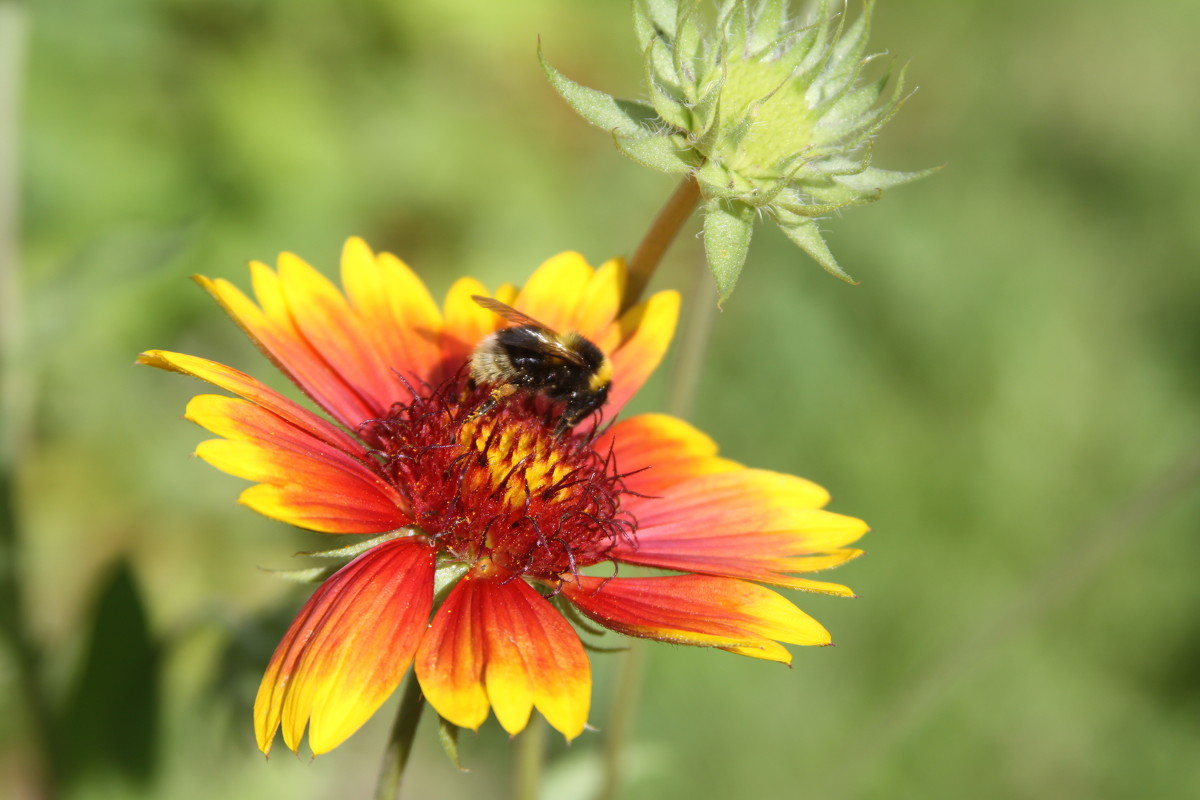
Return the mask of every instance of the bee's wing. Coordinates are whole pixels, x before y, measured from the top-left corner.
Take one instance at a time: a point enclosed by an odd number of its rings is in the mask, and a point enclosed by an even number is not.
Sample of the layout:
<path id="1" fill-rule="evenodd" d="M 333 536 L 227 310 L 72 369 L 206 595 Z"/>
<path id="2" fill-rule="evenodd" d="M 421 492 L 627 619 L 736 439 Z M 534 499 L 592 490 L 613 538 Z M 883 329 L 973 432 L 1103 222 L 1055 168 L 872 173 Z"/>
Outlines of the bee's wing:
<path id="1" fill-rule="evenodd" d="M 478 295 L 470 296 L 477 304 L 518 325 L 527 325 L 554 333 L 552 329 L 512 307 L 496 299 Z"/>
<path id="2" fill-rule="evenodd" d="M 483 308 L 490 310 L 516 325 L 529 326 L 536 329 L 541 333 L 538 345 L 545 352 L 572 364 L 584 367 L 585 363 L 579 352 L 563 345 L 557 332 L 520 311 L 496 299 L 478 295 L 471 295 L 472 299 Z"/>

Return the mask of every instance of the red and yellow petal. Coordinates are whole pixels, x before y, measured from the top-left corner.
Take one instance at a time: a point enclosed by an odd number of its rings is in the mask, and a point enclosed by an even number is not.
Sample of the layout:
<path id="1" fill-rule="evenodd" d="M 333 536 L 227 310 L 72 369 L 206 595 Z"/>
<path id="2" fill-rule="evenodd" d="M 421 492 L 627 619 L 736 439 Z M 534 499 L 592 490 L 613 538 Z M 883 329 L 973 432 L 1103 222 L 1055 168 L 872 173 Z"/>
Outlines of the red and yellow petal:
<path id="1" fill-rule="evenodd" d="M 292 253 L 280 254 L 277 272 L 256 261 L 251 267 L 257 305 L 228 281 L 198 278 L 263 351 L 311 398 L 351 430 L 364 420 L 379 416 L 395 402 L 407 397 L 404 380 L 417 384 L 430 378 L 439 358 L 440 314 L 421 281 L 402 262 L 387 253 L 377 257 L 361 239 L 352 238 L 344 245 L 341 274 L 348 293 L 344 294 L 319 272 Z"/>
<path id="2" fill-rule="evenodd" d="M 852 591 L 843 585 L 792 577 L 789 573 L 810 572 L 831 568 L 861 554 L 861 550 L 845 547 L 869 531 L 864 521 L 820 509 L 829 496 L 820 486 L 793 476 L 753 469 L 739 469 L 695 477 L 670 486 L 654 499 L 635 498 L 627 505 L 640 521 L 636 542 L 618 542 L 610 553 L 615 560 L 665 569 L 746 579 L 841 596 L 853 596 Z"/>
<path id="3" fill-rule="evenodd" d="M 277 729 L 282 725 L 285 744 L 295 752 L 308 725 L 310 746 L 314 754 L 324 753 L 339 745 L 363 724 L 395 689 L 411 662 L 432 608 L 435 549 L 413 539 L 395 539 L 374 547 L 325 581 L 303 608 L 277 648 L 262 681 L 253 711 L 259 749 L 268 754 Z"/>
<path id="4" fill-rule="evenodd" d="M 250 376 L 235 369 L 206 359 L 184 354 L 151 349 L 139 355 L 137 363 L 193 376 L 240 396 L 269 411 L 317 440 L 348 453 L 362 453 L 362 445 L 343 431 L 310 411 L 299 406 Z"/>
<path id="5" fill-rule="evenodd" d="M 642 414 L 618 422 L 598 436 L 594 446 L 597 452 L 605 454 L 611 451 L 617 471 L 625 476 L 623 480 L 627 489 L 634 494 L 657 498 L 667 492 L 675 485 L 698 476 L 743 469 L 739 463 L 717 456 L 717 445 L 710 437 L 678 418 L 661 414 Z"/>
<path id="6" fill-rule="evenodd" d="M 672 339 L 678 318 L 680 297 L 676 291 L 662 291 L 624 313 L 616 323 L 622 333 L 622 344 L 610 354 L 613 368 L 613 383 L 604 413 L 610 420 L 641 387 L 660 363 Z"/>
<path id="7" fill-rule="evenodd" d="M 250 266 L 255 293 L 261 308 L 232 283 L 222 279 L 213 280 L 196 275 L 197 282 L 210 293 L 275 366 L 319 406 L 351 430 L 364 420 L 376 416 L 374 408 L 366 402 L 354 386 L 348 383 L 340 371 L 326 361 L 311 343 L 304 338 L 291 315 L 280 277 L 264 263 L 252 262 Z"/>
<path id="8" fill-rule="evenodd" d="M 382 478 L 362 453 L 349 453 L 320 441 L 271 412 L 245 400 L 216 395 L 198 395 L 189 403 L 185 417 L 223 438 L 200 443 L 195 453 L 213 466 L 232 475 L 264 484 L 244 491 L 240 501 L 267 516 L 305 528 L 331 533 L 376 533 L 394 530 L 411 522 L 407 502 L 392 485 Z"/>
<path id="9" fill-rule="evenodd" d="M 473 295 L 488 296 L 489 292 L 483 284 L 474 278 L 461 278 L 452 285 L 446 296 L 444 313 L 445 323 L 440 339 L 440 346 L 442 357 L 442 367 L 435 379 L 436 383 L 453 376 L 457 370 L 463 369 L 475 348 L 482 339 L 502 325 L 504 321 L 493 312 L 480 306 L 472 299 Z"/>
<path id="10" fill-rule="evenodd" d="M 561 332 L 579 329 L 577 322 L 577 310 L 583 301 L 594 270 L 579 253 L 567 251 L 552 257 L 541 264 L 524 284 L 512 305 L 550 329 Z"/>
<path id="11" fill-rule="evenodd" d="M 579 735 L 586 724 L 591 690 L 590 666 L 578 636 L 564 618 L 524 580 L 467 576 L 456 585 L 438 611 L 417 652 L 415 670 L 427 700 L 448 722 L 476 730 L 485 720 L 490 706 L 505 730 L 514 735 L 525 727 L 534 706 L 569 740 Z"/>
<path id="12" fill-rule="evenodd" d="M 785 515 L 818 510 L 829 501 L 829 493 L 817 484 L 799 477 L 766 470 L 744 468 L 696 476 L 674 486 L 669 496 L 652 499 L 638 498 L 631 499 L 629 508 L 638 516 L 639 530 L 658 526 L 689 527 L 700 525 L 708 527 L 736 527 L 742 530 L 758 528 L 782 529 L 788 525 Z M 831 536 L 813 550 L 825 550 L 854 540 L 842 536 Z"/>
<path id="13" fill-rule="evenodd" d="M 303 338 L 355 393 L 366 413 L 341 421 L 352 429 L 364 420 L 380 416 L 397 400 L 409 396 L 395 371 L 396 365 L 384 363 L 363 322 L 352 310 L 346 298 L 337 287 L 309 264 L 293 254 L 283 252 L 278 259 L 279 285 L 291 317 Z"/>
<path id="14" fill-rule="evenodd" d="M 627 635 L 679 644 L 714 647 L 761 659 L 790 663 L 791 655 L 779 642 L 803 645 L 828 645 L 831 640 L 825 628 L 781 595 L 757 584 L 730 578 L 700 575 L 677 575 L 645 578 L 604 578 L 584 576 L 564 584 L 564 594 L 588 617 L 604 626 Z"/>
<path id="15" fill-rule="evenodd" d="M 352 308 L 362 321 L 365 334 L 382 364 L 415 384 L 431 379 L 440 363 L 439 335 L 443 325 L 441 312 L 422 280 L 400 259 L 389 253 L 374 254 L 362 239 L 355 237 L 347 240 L 342 257 L 342 281 Z M 396 395 L 392 401 L 405 399 Z"/>
<path id="16" fill-rule="evenodd" d="M 621 328 L 613 323 L 618 317 L 627 277 L 626 265 L 622 259 L 610 259 L 595 270 L 588 282 L 573 319 L 572 327 L 607 353 L 611 353 L 621 344 Z"/>

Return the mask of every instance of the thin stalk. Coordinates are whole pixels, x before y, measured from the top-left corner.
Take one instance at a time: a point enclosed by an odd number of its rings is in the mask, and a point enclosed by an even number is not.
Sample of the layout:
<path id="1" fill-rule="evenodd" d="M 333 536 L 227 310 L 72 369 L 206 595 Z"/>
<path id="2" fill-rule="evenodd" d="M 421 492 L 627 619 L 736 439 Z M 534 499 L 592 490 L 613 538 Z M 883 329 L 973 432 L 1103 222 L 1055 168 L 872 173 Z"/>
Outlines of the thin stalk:
<path id="1" fill-rule="evenodd" d="M 0 420 L 4 424 L 0 430 L 0 642 L 11 651 L 18 705 L 22 706 L 29 727 L 28 744 L 36 761 L 35 785 L 24 787 L 30 797 L 42 799 L 56 797 L 53 708 L 42 670 L 42 653 L 28 627 L 25 612 L 17 488 L 20 468 L 29 449 L 35 397 L 23 356 L 21 286 L 18 261 L 20 176 L 19 157 L 20 113 L 28 19 L 24 3 L 0 1 Z"/>
<path id="2" fill-rule="evenodd" d="M 401 781 L 412 747 L 418 725 L 424 709 L 424 698 L 415 675 L 410 671 L 397 713 L 383 762 L 375 794 L 375 800 L 397 800 L 400 796 Z"/>
<path id="3" fill-rule="evenodd" d="M 691 417 L 699 383 L 708 354 L 708 347 L 718 307 L 716 284 L 701 257 L 691 271 L 690 302 L 681 333 L 676 339 L 678 344 L 676 359 L 670 372 L 666 403 L 667 412 L 684 420 Z"/>
<path id="4" fill-rule="evenodd" d="M 667 409 L 671 414 L 685 418 L 690 415 L 703 369 L 716 311 L 716 287 L 701 257 L 695 263 L 689 300 L 690 311 L 685 317 L 678 339 L 683 344 L 669 376 Z M 604 800 L 614 800 L 619 796 L 624 773 L 623 758 L 627 751 L 640 698 L 645 661 L 644 642 L 634 640 L 623 657 L 618 672 L 611 717 L 606 728 L 607 737 L 604 743 L 604 781 L 600 797 Z"/>
<path id="5" fill-rule="evenodd" d="M 624 756 L 630 740 L 635 714 L 639 703 L 645 658 L 644 651 L 645 642 L 634 640 L 622 657 L 618 672 L 612 715 L 608 724 L 603 749 L 604 774 L 600 796 L 601 800 L 615 800 L 619 797 L 624 775 Z"/>
<path id="6" fill-rule="evenodd" d="M 537 800 L 539 795 L 541 774 L 543 766 L 547 724 L 543 716 L 535 713 L 524 730 L 520 735 L 517 743 L 518 749 L 515 775 L 514 796 L 515 800 Z"/>
<path id="7" fill-rule="evenodd" d="M 689 175 L 682 180 L 656 216 L 630 260 L 628 276 L 622 308 L 628 309 L 637 303 L 661 261 L 666 251 L 696 207 L 700 198 L 700 189 L 695 179 Z"/>

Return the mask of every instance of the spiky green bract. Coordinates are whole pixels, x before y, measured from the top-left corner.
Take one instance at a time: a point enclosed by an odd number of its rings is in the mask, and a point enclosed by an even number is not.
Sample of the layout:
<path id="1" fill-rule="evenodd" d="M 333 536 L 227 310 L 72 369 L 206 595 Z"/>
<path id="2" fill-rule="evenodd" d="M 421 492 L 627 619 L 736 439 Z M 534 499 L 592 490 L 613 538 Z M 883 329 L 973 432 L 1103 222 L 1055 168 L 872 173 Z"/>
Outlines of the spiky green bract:
<path id="1" fill-rule="evenodd" d="M 876 57 L 866 54 L 873 0 L 864 0 L 862 15 L 847 25 L 845 14 L 832 12 L 828 0 L 819 0 L 814 19 L 806 23 L 789 17 L 787 0 L 724 0 L 713 15 L 709 0 L 633 0 L 635 31 L 643 54 L 646 101 L 624 101 L 569 80 L 542 58 L 543 67 L 556 90 L 588 121 L 611 132 L 618 148 L 632 159 L 662 172 L 693 175 L 702 190 L 705 250 L 723 301 L 731 294 L 745 259 L 756 217 L 772 218 L 785 234 L 830 273 L 853 283 L 831 254 L 814 220 L 837 209 L 878 200 L 884 189 L 919 178 L 932 171 L 894 172 L 872 166 L 870 141 L 906 100 L 902 69 L 890 94 L 885 94 L 891 70 L 871 81 L 861 81 L 864 68 Z"/>

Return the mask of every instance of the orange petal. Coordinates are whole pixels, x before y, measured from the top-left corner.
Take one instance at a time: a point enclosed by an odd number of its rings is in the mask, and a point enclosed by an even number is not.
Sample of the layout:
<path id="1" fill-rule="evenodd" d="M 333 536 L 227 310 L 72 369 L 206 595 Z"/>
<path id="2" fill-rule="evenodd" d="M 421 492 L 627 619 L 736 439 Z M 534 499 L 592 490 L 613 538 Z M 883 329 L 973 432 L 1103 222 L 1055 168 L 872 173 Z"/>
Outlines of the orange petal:
<path id="1" fill-rule="evenodd" d="M 829 501 L 828 492 L 813 482 L 794 476 L 765 470 L 746 468 L 697 476 L 672 486 L 668 495 L 651 499 L 637 498 L 630 502 L 630 510 L 638 517 L 639 529 L 660 526 L 691 528 L 700 527 L 735 527 L 740 530 L 789 530 L 798 526 L 790 521 L 794 515 L 807 522 L 813 517 L 808 513 L 819 509 Z M 809 552 L 822 551 L 848 543 L 862 535 L 861 531 L 847 539 L 848 533 L 827 537 Z"/>
<path id="2" fill-rule="evenodd" d="M 620 259 L 611 259 L 599 267 L 590 278 L 572 321 L 570 327 L 585 336 L 606 352 L 612 352 L 620 343 L 620 327 L 612 325 L 618 314 L 627 274 L 625 263 Z"/>
<path id="3" fill-rule="evenodd" d="M 579 253 L 567 251 L 554 256 L 542 263 L 529 278 L 512 305 L 550 329 L 564 333 L 576 328 L 576 311 L 585 297 L 585 292 L 595 271 Z"/>
<path id="4" fill-rule="evenodd" d="M 475 729 L 485 720 L 490 704 L 505 730 L 514 735 L 525 727 L 534 706 L 569 740 L 579 735 L 586 724 L 590 698 L 590 667 L 577 634 L 558 612 L 524 581 L 466 577 L 457 584 L 439 610 L 417 653 L 415 670 L 426 698 L 445 719 L 459 726 Z"/>
<path id="5" fill-rule="evenodd" d="M 365 420 L 378 415 L 336 367 L 327 362 L 312 344 L 306 340 L 292 318 L 280 277 L 267 266 L 259 262 L 252 262 L 250 266 L 255 293 L 261 308 L 228 281 L 196 276 L 196 281 L 210 293 L 267 357 L 312 400 L 336 419 L 352 429 Z"/>
<path id="6" fill-rule="evenodd" d="M 367 415 L 340 420 L 352 429 L 365 419 L 379 417 L 397 400 L 409 398 L 409 394 L 390 364 L 384 363 L 362 320 L 351 308 L 346 298 L 328 279 L 302 259 L 290 253 L 282 253 L 278 260 L 279 285 L 291 317 L 303 338 L 342 379 L 342 383 L 356 395 Z"/>
<path id="7" fill-rule="evenodd" d="M 597 452 L 606 453 L 611 449 L 617 471 L 626 475 L 624 485 L 632 492 L 653 497 L 662 495 L 675 485 L 696 476 L 742 469 L 738 463 L 717 456 L 717 446 L 711 438 L 680 419 L 663 414 L 643 414 L 619 421 L 597 437 L 594 446 Z"/>
<path id="8" fill-rule="evenodd" d="M 297 616 L 272 657 L 259 690 L 254 709 L 256 735 L 259 748 L 267 754 L 281 722 L 287 747 L 297 751 L 305 728 L 309 724 L 309 743 L 314 754 L 324 753 L 339 745 L 363 724 L 390 695 L 409 666 L 432 607 L 435 549 L 413 539 L 394 539 L 364 553 L 323 583 Z"/>
<path id="9" fill-rule="evenodd" d="M 606 418 L 612 419 L 644 383 L 661 361 L 673 336 L 679 313 L 680 295 L 673 291 L 658 292 L 642 303 L 626 311 L 615 324 L 620 328 L 622 343 L 610 355 L 613 366 L 613 382 L 605 412 Z"/>
<path id="10" fill-rule="evenodd" d="M 482 307 L 471 299 L 472 295 L 488 296 L 489 292 L 479 281 L 472 278 L 461 278 L 453 284 L 447 294 L 445 302 L 445 322 L 440 341 L 442 356 L 441 368 L 435 378 L 435 382 L 446 380 L 464 368 L 472 352 L 484 337 L 504 324 L 503 320 L 493 312 Z"/>
<path id="11" fill-rule="evenodd" d="M 742 469 L 699 476 L 665 488 L 658 498 L 633 498 L 625 505 L 638 521 L 637 542 L 617 542 L 610 554 L 615 560 L 667 569 L 749 579 L 812 591 L 848 596 L 853 593 L 845 586 L 790 577 L 786 573 L 815 571 L 835 566 L 861 554 L 860 550 L 845 548 L 869 530 L 862 520 L 819 509 L 829 499 L 825 490 L 803 479 L 760 470 Z"/>
<path id="12" fill-rule="evenodd" d="M 248 401 L 217 395 L 199 395 L 188 404 L 186 417 L 225 439 L 205 441 L 197 449 L 196 454 L 218 469 L 268 486 L 254 487 L 242 494 L 241 501 L 267 516 L 313 530 L 340 533 L 377 533 L 396 529 L 411 522 L 404 497 L 375 471 L 374 464 L 361 452 L 349 453 L 318 440 L 269 411 Z"/>
<path id="13" fill-rule="evenodd" d="M 297 405 L 253 378 L 233 368 L 205 359 L 184 354 L 152 349 L 139 355 L 137 363 L 194 376 L 240 396 L 264 408 L 318 440 L 348 453 L 363 453 L 362 445 L 343 431 L 309 411 Z"/>
<path id="14" fill-rule="evenodd" d="M 730 578 L 696 575 L 679 575 L 647 578 L 604 578 L 580 576 L 577 581 L 564 583 L 564 593 L 585 615 L 604 626 L 628 635 L 680 644 L 716 647 L 752 657 L 790 663 L 790 653 L 776 642 L 806 645 L 825 645 L 830 643 L 829 634 L 822 626 L 781 595 L 757 584 Z"/>
<path id="15" fill-rule="evenodd" d="M 365 335 L 371 342 L 370 347 L 384 367 L 416 384 L 430 380 L 440 361 L 439 339 L 442 323 L 440 311 L 421 279 L 402 261 L 389 253 L 374 254 L 363 240 L 356 237 L 347 240 L 342 257 L 342 281 L 356 315 L 362 322 Z"/>

